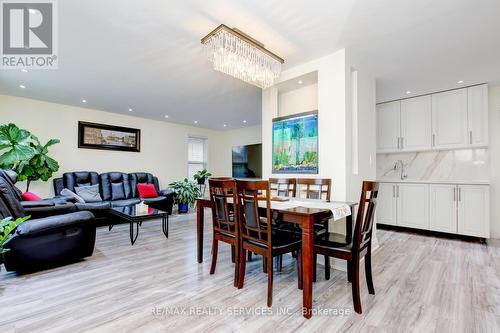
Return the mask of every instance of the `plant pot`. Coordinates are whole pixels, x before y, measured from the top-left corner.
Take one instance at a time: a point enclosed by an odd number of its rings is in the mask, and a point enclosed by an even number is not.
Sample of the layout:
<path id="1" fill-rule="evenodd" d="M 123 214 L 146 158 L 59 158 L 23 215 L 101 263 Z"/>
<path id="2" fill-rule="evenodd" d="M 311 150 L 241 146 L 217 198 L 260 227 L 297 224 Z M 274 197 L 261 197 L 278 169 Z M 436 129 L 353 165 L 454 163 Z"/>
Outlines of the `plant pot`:
<path id="1" fill-rule="evenodd" d="M 187 203 L 179 203 L 178 206 L 178 212 L 181 213 L 187 213 L 189 209 L 189 204 Z"/>
<path id="2" fill-rule="evenodd" d="M 206 178 L 204 177 L 202 178 L 198 178 L 197 181 L 198 185 L 204 185 L 206 180 Z"/>

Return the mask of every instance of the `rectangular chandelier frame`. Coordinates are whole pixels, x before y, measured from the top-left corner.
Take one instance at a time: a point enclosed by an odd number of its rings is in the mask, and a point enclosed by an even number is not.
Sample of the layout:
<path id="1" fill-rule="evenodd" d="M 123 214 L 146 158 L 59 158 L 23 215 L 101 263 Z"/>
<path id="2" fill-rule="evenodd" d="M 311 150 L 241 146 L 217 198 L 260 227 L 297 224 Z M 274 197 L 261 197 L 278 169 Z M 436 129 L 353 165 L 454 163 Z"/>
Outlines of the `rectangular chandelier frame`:
<path id="1" fill-rule="evenodd" d="M 219 31 L 223 30 L 235 35 L 241 39 L 257 48 L 282 64 L 286 61 L 282 58 L 270 51 L 266 49 L 262 43 L 253 38 L 236 28 L 232 29 L 225 25 L 221 24 L 207 35 L 201 39 L 201 43 L 204 44 L 213 36 L 217 34 Z"/>

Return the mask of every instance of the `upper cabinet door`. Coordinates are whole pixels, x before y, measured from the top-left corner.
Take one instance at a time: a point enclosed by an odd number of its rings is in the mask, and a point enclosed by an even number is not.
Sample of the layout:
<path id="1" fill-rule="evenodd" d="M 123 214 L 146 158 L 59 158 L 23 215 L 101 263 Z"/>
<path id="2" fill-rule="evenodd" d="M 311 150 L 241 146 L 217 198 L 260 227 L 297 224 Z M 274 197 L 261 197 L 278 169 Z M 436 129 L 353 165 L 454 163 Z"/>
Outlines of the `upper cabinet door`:
<path id="1" fill-rule="evenodd" d="M 432 95 L 432 138 L 433 148 L 440 149 L 449 149 L 465 147 L 468 143 L 467 120 L 467 89 L 459 89 Z"/>
<path id="2" fill-rule="evenodd" d="M 401 147 L 403 151 L 412 151 L 429 150 L 432 148 L 431 143 L 432 136 L 431 129 L 431 120 L 432 116 L 431 111 L 431 95 L 407 99 L 401 101 Z"/>
<path id="3" fill-rule="evenodd" d="M 400 101 L 393 102 L 387 103 L 377 105 L 377 152 L 391 152 L 398 151 L 400 146 Z"/>
<path id="4" fill-rule="evenodd" d="M 488 85 L 483 85 L 476 86 L 467 88 L 468 96 L 468 144 L 477 147 L 488 145 Z"/>

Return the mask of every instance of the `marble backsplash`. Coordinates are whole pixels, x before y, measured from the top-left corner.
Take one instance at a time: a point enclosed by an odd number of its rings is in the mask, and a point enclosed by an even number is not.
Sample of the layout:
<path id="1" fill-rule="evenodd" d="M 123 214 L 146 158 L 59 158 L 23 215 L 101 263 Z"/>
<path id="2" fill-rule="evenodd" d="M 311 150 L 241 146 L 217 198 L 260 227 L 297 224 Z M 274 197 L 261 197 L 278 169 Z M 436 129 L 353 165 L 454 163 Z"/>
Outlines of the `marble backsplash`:
<path id="1" fill-rule="evenodd" d="M 405 166 L 405 170 L 407 175 L 407 180 L 451 181 L 482 181 L 486 182 L 490 180 L 490 168 L 489 153 L 488 149 L 466 149 L 462 150 L 432 151 L 424 152 L 385 154 L 377 154 L 377 179 L 382 180 L 399 179 L 400 175 L 400 169 L 393 169 L 398 160 L 402 160 Z"/>

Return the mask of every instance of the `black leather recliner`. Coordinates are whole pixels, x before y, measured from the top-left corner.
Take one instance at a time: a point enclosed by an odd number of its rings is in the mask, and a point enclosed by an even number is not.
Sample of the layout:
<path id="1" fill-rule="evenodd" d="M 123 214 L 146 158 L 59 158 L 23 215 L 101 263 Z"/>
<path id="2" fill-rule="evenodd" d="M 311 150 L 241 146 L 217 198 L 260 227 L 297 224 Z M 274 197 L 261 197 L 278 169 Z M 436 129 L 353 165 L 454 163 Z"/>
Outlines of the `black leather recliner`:
<path id="1" fill-rule="evenodd" d="M 134 173 L 110 172 L 99 174 L 95 172 L 84 171 L 64 173 L 62 177 L 53 180 L 55 194 L 60 197 L 62 189 L 66 188 L 74 192 L 74 188 L 78 186 L 93 185 L 99 184 L 100 194 L 103 201 L 94 203 L 75 203 L 76 209 L 80 211 L 85 210 L 91 211 L 95 215 L 97 225 L 108 225 L 121 223 L 116 218 L 108 213 L 109 209 L 113 207 L 119 207 L 133 205 L 140 203 L 141 199 L 137 190 L 137 184 L 153 184 L 159 196 L 155 198 L 147 198 L 143 199 L 144 203 L 153 208 L 159 209 L 171 214 L 172 212 L 174 193 L 172 190 L 160 190 L 159 185 L 158 178 L 149 173 Z"/>
<path id="2" fill-rule="evenodd" d="M 77 210 L 71 203 L 55 200 L 42 200 L 37 207 L 34 202 L 30 204 L 32 210 L 27 209 L 21 204 L 19 191 L 13 184 L 16 178 L 0 169 L 0 218 L 12 217 L 14 219 L 28 215 L 32 215 L 30 219 L 20 224 L 4 246 L 10 250 L 2 255 L 3 263 L 8 271 L 17 271 L 21 272 L 32 271 L 42 268 L 56 265 L 92 255 L 95 243 L 96 228 L 93 215 L 89 212 L 73 212 L 60 215 L 61 210 Z M 36 218 L 37 214 L 48 217 Z"/>

